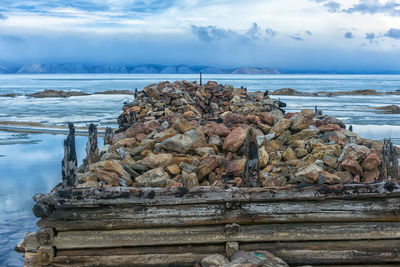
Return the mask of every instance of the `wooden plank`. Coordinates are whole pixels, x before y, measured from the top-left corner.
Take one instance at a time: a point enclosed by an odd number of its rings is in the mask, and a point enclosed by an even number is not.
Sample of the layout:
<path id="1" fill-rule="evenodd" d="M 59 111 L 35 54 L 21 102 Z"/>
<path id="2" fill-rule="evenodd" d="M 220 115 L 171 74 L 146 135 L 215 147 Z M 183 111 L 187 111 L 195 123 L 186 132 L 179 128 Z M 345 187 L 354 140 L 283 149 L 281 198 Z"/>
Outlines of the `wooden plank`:
<path id="1" fill-rule="evenodd" d="M 41 202 L 58 208 L 92 207 L 107 205 L 141 204 L 146 205 L 172 205 L 193 204 L 251 202 L 300 200 L 372 198 L 376 197 L 380 198 L 400 196 L 400 183 L 381 182 L 380 183 L 370 184 L 321 185 L 298 188 L 294 186 L 289 186 L 282 188 L 239 188 L 233 187 L 228 189 L 216 187 L 172 188 L 138 188 L 130 187 L 124 188 L 118 187 L 102 189 L 98 188 L 61 188 L 54 192 L 47 194 L 38 194 L 33 198 L 37 202 Z"/>
<path id="2" fill-rule="evenodd" d="M 383 239 L 400 239 L 400 222 L 376 222 L 374 223 L 307 223 L 247 225 L 243 226 L 236 225 L 218 226 L 186 227 L 177 227 L 146 229 L 97 231 L 73 231 L 59 232 L 49 244 L 59 249 L 71 249 L 94 248 L 146 246 L 191 244 L 203 244 L 224 243 L 229 241 L 246 242 L 298 241 L 344 240 Z"/>
<path id="3" fill-rule="evenodd" d="M 247 251 L 262 250 L 267 250 L 281 258 L 289 264 L 294 265 L 303 265 L 308 264 L 312 265 L 333 264 L 369 264 L 400 263 L 400 255 L 399 251 L 400 245 L 400 240 L 362 240 L 360 241 L 324 241 L 302 242 L 285 242 L 259 243 L 241 244 L 239 249 Z"/>
<path id="4" fill-rule="evenodd" d="M 41 227 L 54 228 L 58 231 L 86 229 L 121 229 L 146 228 L 168 226 L 182 226 L 211 225 L 232 223 L 247 224 L 253 223 L 304 222 L 344 222 L 391 221 L 396 222 L 400 221 L 400 198 L 380 198 L 376 199 L 360 199 L 344 200 L 330 199 L 322 201 L 304 201 L 239 203 L 232 207 L 222 203 L 211 204 L 155 206 L 132 205 L 107 206 L 91 208 L 56 209 L 48 218 L 41 219 L 37 224 Z"/>
<path id="5" fill-rule="evenodd" d="M 104 266 L 110 266 L 114 267 L 121 266 L 192 266 L 196 263 L 198 263 L 204 258 L 210 255 L 210 253 L 204 254 L 195 254 L 191 253 L 181 254 L 160 254 L 135 255 L 119 255 L 97 256 L 57 256 L 52 260 L 51 266 L 58 267 L 68 266 L 69 267 Z"/>
<path id="6" fill-rule="evenodd" d="M 178 246 L 174 245 L 162 246 L 132 247 L 107 248 L 87 249 L 60 250 L 57 251 L 57 256 L 97 256 L 120 255 L 134 255 L 157 254 L 177 254 L 175 253 L 184 254 L 190 253 L 195 254 L 207 254 L 212 253 L 225 254 L 225 244 L 209 244 L 205 245 L 186 245 Z"/>

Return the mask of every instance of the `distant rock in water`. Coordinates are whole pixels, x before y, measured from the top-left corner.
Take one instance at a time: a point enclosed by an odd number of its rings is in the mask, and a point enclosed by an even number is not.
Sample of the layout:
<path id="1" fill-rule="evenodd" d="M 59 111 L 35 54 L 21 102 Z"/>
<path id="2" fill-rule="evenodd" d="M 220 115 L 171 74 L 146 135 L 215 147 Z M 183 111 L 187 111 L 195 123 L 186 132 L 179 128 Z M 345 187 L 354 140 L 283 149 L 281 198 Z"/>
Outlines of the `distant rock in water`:
<path id="1" fill-rule="evenodd" d="M 57 97 L 64 98 L 72 96 L 82 96 L 89 95 L 89 94 L 81 92 L 73 91 L 54 90 L 53 90 L 45 90 L 40 92 L 27 95 L 27 96 L 35 98 L 46 98 Z"/>
<path id="2" fill-rule="evenodd" d="M 0 95 L 0 97 L 14 97 L 18 96 L 18 94 L 12 93 L 8 94 L 4 94 Z"/>
<path id="3" fill-rule="evenodd" d="M 397 90 L 393 92 L 379 92 L 373 89 L 367 89 L 348 91 L 335 91 L 331 92 L 321 91 L 311 93 L 305 92 L 301 92 L 291 88 L 282 88 L 269 93 L 269 94 L 274 95 L 278 95 L 299 96 L 332 96 L 353 95 L 377 96 L 388 95 L 400 95 L 400 90 Z"/>
<path id="4" fill-rule="evenodd" d="M 134 92 L 129 90 L 105 90 L 107 91 L 97 92 L 93 93 L 96 94 L 103 94 L 112 95 L 110 94 L 115 95 L 134 95 Z"/>
<path id="5" fill-rule="evenodd" d="M 384 113 L 393 114 L 400 114 L 400 106 L 394 105 L 388 105 L 390 106 L 385 106 L 374 108 L 377 110 L 383 111 Z"/>
<path id="6" fill-rule="evenodd" d="M 303 92 L 300 92 L 291 88 L 281 88 L 283 89 L 278 89 L 270 93 L 272 95 L 282 95 L 299 96 L 305 96 L 316 95 L 314 94 L 307 93 Z"/>

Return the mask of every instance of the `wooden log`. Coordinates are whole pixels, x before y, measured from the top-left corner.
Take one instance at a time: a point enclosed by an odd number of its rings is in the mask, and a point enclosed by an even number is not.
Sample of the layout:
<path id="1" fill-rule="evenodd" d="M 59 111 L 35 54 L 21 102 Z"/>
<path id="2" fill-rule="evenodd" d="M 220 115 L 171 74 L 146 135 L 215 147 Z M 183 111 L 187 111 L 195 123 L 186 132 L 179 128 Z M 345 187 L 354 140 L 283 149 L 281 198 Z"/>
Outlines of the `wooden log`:
<path id="1" fill-rule="evenodd" d="M 258 151 L 258 147 L 257 136 L 253 128 L 251 128 L 248 133 L 246 137 L 245 143 L 246 151 L 246 161 L 244 174 L 243 179 L 243 187 L 260 187 L 261 183 L 260 182 L 260 168 Z"/>
<path id="2" fill-rule="evenodd" d="M 69 133 L 67 137 L 64 142 L 64 157 L 62 161 L 62 185 L 65 187 L 71 187 L 75 186 L 76 177 L 77 163 L 77 159 L 75 143 L 75 129 L 73 124 L 72 123 L 68 123 L 69 131 Z"/>
<path id="3" fill-rule="evenodd" d="M 289 264 L 294 265 L 304 265 L 308 264 L 312 265 L 325 264 L 367 264 L 400 263 L 400 255 L 399 251 L 400 245 L 400 240 L 372 240 L 350 241 L 324 241 L 302 242 L 286 242 L 264 243 L 244 243 L 240 245 L 240 249 L 245 251 L 264 250 L 268 250 L 284 260 Z"/>
<path id="4" fill-rule="evenodd" d="M 42 246 L 38 249 L 37 254 L 37 260 L 38 264 L 43 265 L 47 265 L 51 263 L 54 257 L 55 253 L 54 248 L 51 246 Z"/>
<path id="5" fill-rule="evenodd" d="M 114 135 L 113 129 L 110 127 L 106 127 L 104 141 L 104 145 L 110 145 L 112 144 L 112 140 Z"/>
<path id="6" fill-rule="evenodd" d="M 391 221 L 395 222 L 400 221 L 400 198 L 379 198 L 375 199 L 359 199 L 345 200 L 329 199 L 321 201 L 305 201 L 237 203 L 234 208 L 230 208 L 224 203 L 173 205 L 160 206 L 130 205 L 107 206 L 88 208 L 58 208 L 47 218 L 42 219 L 38 222 L 38 226 L 43 227 L 54 228 L 58 231 L 85 229 L 117 229 L 146 228 L 168 226 L 183 226 L 210 225 L 232 223 L 246 224 L 255 223 L 267 223 L 314 222 L 342 222 Z"/>
<path id="7" fill-rule="evenodd" d="M 392 143 L 390 138 L 388 139 L 384 138 L 384 145 L 382 151 L 382 166 L 384 178 L 388 179 L 389 180 L 396 181 L 400 179 L 399 173 L 398 156 L 396 151 Z"/>
<path id="8" fill-rule="evenodd" d="M 89 164 L 96 163 L 99 159 L 98 143 L 97 136 L 97 126 L 91 123 L 89 126 L 89 138 L 86 147 L 86 158 L 83 160 L 85 167 L 86 170 Z"/>
<path id="9" fill-rule="evenodd" d="M 272 224 L 233 226 L 180 227 L 123 230 L 95 231 L 73 231 L 59 232 L 49 244 L 59 249 L 107 248 L 114 247 L 152 246 L 167 245 L 198 244 L 213 244 L 229 242 L 261 242 L 284 241 L 311 241 L 334 240 L 343 240 L 382 239 L 400 239 L 400 222 L 376 222 L 374 223 L 324 223 L 282 224 Z"/>
<path id="10" fill-rule="evenodd" d="M 124 205 L 141 204 L 146 203 L 147 206 L 154 205 L 174 205 L 210 203 L 223 203 L 264 202 L 298 200 L 348 199 L 365 198 L 380 198 L 400 196 L 400 184 L 391 182 L 381 182 L 373 184 L 353 184 L 323 185 L 298 188 L 294 186 L 290 186 L 282 188 L 241 188 L 233 187 L 228 189 L 217 187 L 196 187 L 188 189 L 186 188 L 136 188 L 132 187 L 124 188 L 119 187 L 102 189 L 98 188 L 69 188 L 59 189 L 54 192 L 46 194 L 38 194 L 34 196 L 34 201 L 48 204 L 60 208 L 94 207 L 108 205 Z"/>

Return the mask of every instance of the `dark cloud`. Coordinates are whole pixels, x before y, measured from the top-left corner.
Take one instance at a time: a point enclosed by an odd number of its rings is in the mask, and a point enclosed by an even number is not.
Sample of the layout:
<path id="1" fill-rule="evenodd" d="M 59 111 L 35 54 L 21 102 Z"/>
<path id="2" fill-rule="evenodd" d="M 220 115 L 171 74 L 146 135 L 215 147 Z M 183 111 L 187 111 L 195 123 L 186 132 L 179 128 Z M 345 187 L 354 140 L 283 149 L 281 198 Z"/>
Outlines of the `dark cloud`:
<path id="1" fill-rule="evenodd" d="M 335 13 L 335 12 L 339 12 L 340 10 L 340 8 L 341 4 L 333 1 L 328 1 L 330 2 L 325 3 L 323 6 L 327 8 L 328 12 Z"/>
<path id="2" fill-rule="evenodd" d="M 305 40 L 301 37 L 297 35 L 293 35 L 292 37 L 291 35 L 291 39 L 298 41 L 303 41 Z"/>
<path id="3" fill-rule="evenodd" d="M 376 37 L 376 36 L 373 32 L 371 33 L 366 33 L 366 37 L 365 38 L 370 41 L 372 42 Z"/>
<path id="4" fill-rule="evenodd" d="M 0 14 L 0 20 L 5 20 L 9 18 L 5 15 L 1 13 Z"/>
<path id="5" fill-rule="evenodd" d="M 312 35 L 312 32 L 308 30 L 306 30 L 305 33 L 309 35 Z"/>
<path id="6" fill-rule="evenodd" d="M 230 37 L 234 37 L 232 36 L 237 34 L 230 30 L 226 30 L 219 28 L 215 26 L 201 26 L 191 25 L 192 33 L 197 36 L 200 40 L 210 42 L 208 41 L 218 40 Z"/>
<path id="7" fill-rule="evenodd" d="M 383 36 L 389 37 L 395 39 L 400 39 L 400 29 L 392 28 Z"/>
<path id="8" fill-rule="evenodd" d="M 259 39 L 259 37 L 261 33 L 262 30 L 261 29 L 257 24 L 258 23 L 253 23 L 252 27 L 248 30 L 246 34 L 249 38 L 254 39 Z"/>
<path id="9" fill-rule="evenodd" d="M 278 32 L 270 28 L 267 28 L 265 31 L 268 37 L 274 37 L 277 33 Z"/>
<path id="10" fill-rule="evenodd" d="M 360 0 L 358 4 L 356 4 L 352 7 L 342 11 L 349 13 L 354 13 L 358 12 L 364 14 L 375 14 L 380 13 L 392 16 L 400 16 L 400 2 L 398 1 L 389 1 L 385 3 L 382 3 L 378 0 Z"/>
<path id="11" fill-rule="evenodd" d="M 354 34 L 353 36 L 352 32 L 349 31 L 345 33 L 344 36 L 345 38 L 350 39 L 354 38 Z"/>

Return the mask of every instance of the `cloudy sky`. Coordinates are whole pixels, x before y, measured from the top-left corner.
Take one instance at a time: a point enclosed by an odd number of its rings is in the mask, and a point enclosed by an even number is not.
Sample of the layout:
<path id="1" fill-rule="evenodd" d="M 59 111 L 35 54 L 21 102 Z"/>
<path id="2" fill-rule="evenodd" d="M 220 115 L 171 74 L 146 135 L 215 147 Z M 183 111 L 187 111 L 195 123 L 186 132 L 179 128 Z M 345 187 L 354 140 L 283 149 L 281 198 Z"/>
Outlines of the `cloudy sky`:
<path id="1" fill-rule="evenodd" d="M 81 62 L 112 63 L 197 64 L 213 66 L 246 66 L 269 67 L 290 71 L 334 71 L 365 72 L 400 71 L 400 0 L 189 0 L 16 0 L 0 0 L 0 61 L 10 63 Z"/>

